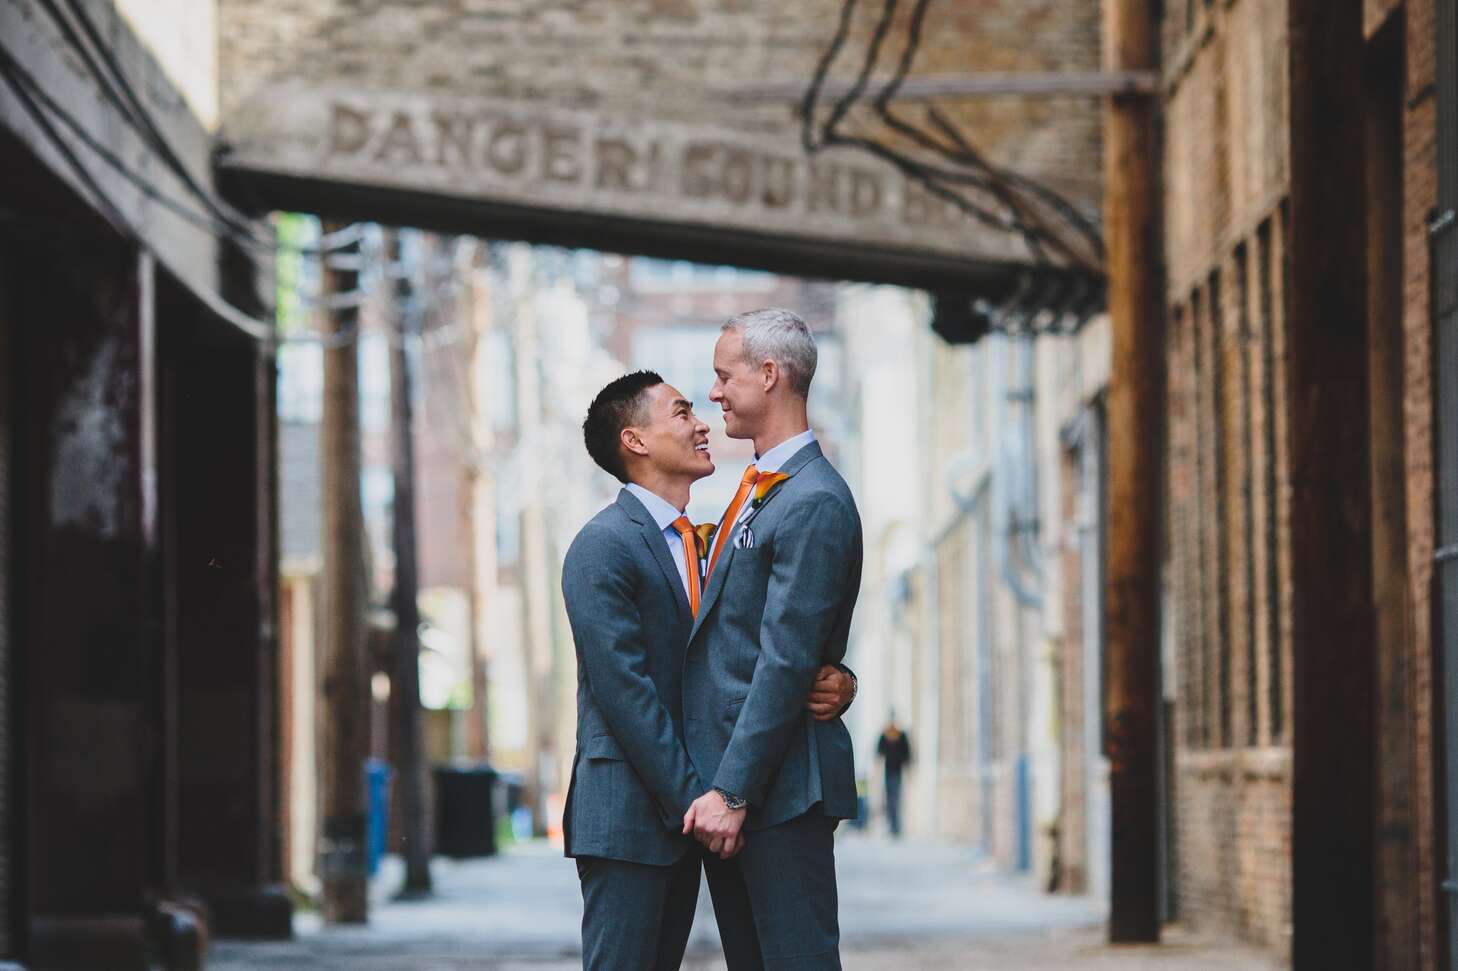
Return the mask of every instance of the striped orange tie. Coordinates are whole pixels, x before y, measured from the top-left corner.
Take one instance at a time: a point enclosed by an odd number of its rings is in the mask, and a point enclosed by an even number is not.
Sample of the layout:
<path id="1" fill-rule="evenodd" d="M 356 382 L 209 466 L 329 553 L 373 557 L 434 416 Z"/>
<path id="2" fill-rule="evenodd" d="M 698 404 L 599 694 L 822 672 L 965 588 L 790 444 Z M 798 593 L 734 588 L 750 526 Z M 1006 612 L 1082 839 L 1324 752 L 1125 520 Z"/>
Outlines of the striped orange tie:
<path id="1" fill-rule="evenodd" d="M 691 612 L 696 617 L 700 604 L 700 595 L 699 562 L 697 538 L 692 522 L 685 516 L 681 516 L 671 524 L 680 535 L 683 545 L 683 551 L 688 587 L 688 594 Z"/>
<path id="2" fill-rule="evenodd" d="M 742 506 L 758 479 L 759 475 L 756 465 L 750 464 L 742 476 L 740 485 L 720 522 L 706 573 L 706 579 L 710 575 L 730 533 L 732 532 Z"/>

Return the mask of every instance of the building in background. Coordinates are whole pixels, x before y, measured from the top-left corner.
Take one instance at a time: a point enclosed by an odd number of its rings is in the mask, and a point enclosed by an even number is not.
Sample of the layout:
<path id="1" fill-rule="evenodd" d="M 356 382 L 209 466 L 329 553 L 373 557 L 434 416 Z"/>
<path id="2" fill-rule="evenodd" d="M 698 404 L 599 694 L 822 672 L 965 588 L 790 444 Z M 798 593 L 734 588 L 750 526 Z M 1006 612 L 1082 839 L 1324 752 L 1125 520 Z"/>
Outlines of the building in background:
<path id="1" fill-rule="evenodd" d="M 1170 772 L 1164 874 L 1167 913 L 1201 929 L 1238 935 L 1283 956 L 1319 953 L 1312 912 L 1331 913 L 1367 968 L 1441 968 L 1455 960 L 1451 873 L 1438 847 L 1454 845 L 1453 756 L 1454 683 L 1435 680 L 1453 661 L 1452 554 L 1452 494 L 1455 382 L 1451 305 L 1455 53 L 1454 5 L 1443 0 L 1344 2 L 1305 10 L 1272 0 L 1166 5 L 1161 23 L 1167 384 L 1163 676 Z M 1337 284 L 1360 286 L 1366 299 L 1324 306 Z M 1308 16 L 1343 54 L 1309 47 Z M 1348 772 L 1334 772 L 1334 752 L 1351 761 Z M 1318 551 L 1333 536 L 1342 547 L 1335 555 Z M 1362 618 L 1329 630 L 1331 616 Z"/>
<path id="2" fill-rule="evenodd" d="M 979 847 L 999 868 L 1037 871 L 1043 884 L 1064 891 L 1107 893 L 1108 783 L 1098 735 L 1101 672 L 1099 547 L 1103 523 L 1100 398 L 1107 377 L 1108 321 L 1096 319 L 1075 336 L 1028 339 L 993 336 L 973 345 L 951 345 L 928 331 L 929 301 L 907 290 L 849 287 L 842 294 L 840 324 L 854 381 L 851 414 L 860 427 L 859 491 L 868 554 L 852 654 L 863 684 L 852 722 L 866 768 L 882 723 L 894 711 L 918 741 L 919 755 L 908 780 L 906 813 L 913 833 L 955 839 Z"/>
<path id="3" fill-rule="evenodd" d="M 0 5 L 0 210 L 0 571 L 0 957 L 43 967 L 131 969 L 196 966 L 209 935 L 288 936 L 292 906 L 281 888 L 274 797 L 275 523 L 272 330 L 260 294 L 272 235 L 223 201 L 213 182 L 212 149 L 217 119 L 216 2 L 40 4 L 19 0 Z"/>

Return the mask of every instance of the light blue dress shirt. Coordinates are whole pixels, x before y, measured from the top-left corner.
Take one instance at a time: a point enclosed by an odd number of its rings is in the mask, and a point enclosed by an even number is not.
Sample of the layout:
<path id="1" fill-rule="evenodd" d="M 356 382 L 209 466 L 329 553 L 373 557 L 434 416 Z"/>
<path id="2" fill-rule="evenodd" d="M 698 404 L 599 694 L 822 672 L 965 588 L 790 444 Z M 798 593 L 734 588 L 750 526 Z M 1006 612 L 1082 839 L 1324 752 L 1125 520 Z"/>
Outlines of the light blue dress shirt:
<path id="1" fill-rule="evenodd" d="M 660 529 L 664 539 L 668 546 L 671 557 L 677 568 L 686 596 L 689 590 L 687 567 L 685 559 L 683 542 L 680 535 L 673 525 L 674 521 L 685 514 L 663 498 L 635 483 L 628 483 L 625 488 L 644 505 Z"/>

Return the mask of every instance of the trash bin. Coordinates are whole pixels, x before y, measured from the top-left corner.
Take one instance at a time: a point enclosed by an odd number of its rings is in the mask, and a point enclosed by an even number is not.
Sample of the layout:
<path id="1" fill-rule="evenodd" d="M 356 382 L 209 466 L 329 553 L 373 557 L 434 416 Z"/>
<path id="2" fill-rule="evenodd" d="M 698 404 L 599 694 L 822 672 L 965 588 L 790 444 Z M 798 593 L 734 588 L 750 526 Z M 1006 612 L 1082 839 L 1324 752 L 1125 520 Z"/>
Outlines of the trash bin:
<path id="1" fill-rule="evenodd" d="M 494 791 L 497 774 L 487 763 L 437 765 L 434 769 L 436 816 L 435 853 L 454 858 L 490 856 L 496 854 Z"/>
<path id="2" fill-rule="evenodd" d="M 505 815 L 509 816 L 524 804 L 525 782 L 522 772 L 503 771 L 497 773 L 498 787 L 504 798 L 504 805 L 501 807 Z"/>
<path id="3" fill-rule="evenodd" d="M 390 787 L 393 773 L 388 763 L 378 758 L 371 758 L 366 761 L 366 783 L 368 804 L 366 861 L 368 875 L 372 877 L 377 873 L 380 861 L 385 852 L 389 827 Z"/>

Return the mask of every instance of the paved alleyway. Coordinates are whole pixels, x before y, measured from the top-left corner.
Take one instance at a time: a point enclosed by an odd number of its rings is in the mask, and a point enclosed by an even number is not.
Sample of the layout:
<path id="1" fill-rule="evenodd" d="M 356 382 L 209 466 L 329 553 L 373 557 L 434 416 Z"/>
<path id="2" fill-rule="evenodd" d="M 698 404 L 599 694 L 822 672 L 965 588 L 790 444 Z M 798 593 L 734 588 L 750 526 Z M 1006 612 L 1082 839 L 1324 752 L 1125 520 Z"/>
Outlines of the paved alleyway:
<path id="1" fill-rule="evenodd" d="M 966 848 L 935 844 L 890 844 L 874 838 L 847 836 L 838 845 L 845 964 L 848 970 L 1109 971 L 1116 969 L 1191 971 L 1264 971 L 1275 968 L 1254 955 L 1179 942 L 1159 949 L 1111 949 L 1102 945 L 1101 908 L 1083 899 L 1043 896 L 1026 880 L 990 874 Z M 573 870 L 551 847 L 535 845 L 514 848 L 499 859 L 464 863 L 436 860 L 437 898 L 425 903 L 389 903 L 387 894 L 398 882 L 398 869 L 387 865 L 374 887 L 376 895 L 369 928 L 322 930 L 314 915 L 300 915 L 298 940 L 279 944 L 218 944 L 208 965 L 210 971 L 281 968 L 326 971 L 462 971 L 468 969 L 563 971 L 579 966 L 577 940 L 580 900 Z M 723 969 L 706 889 L 685 966 L 696 971 Z"/>

